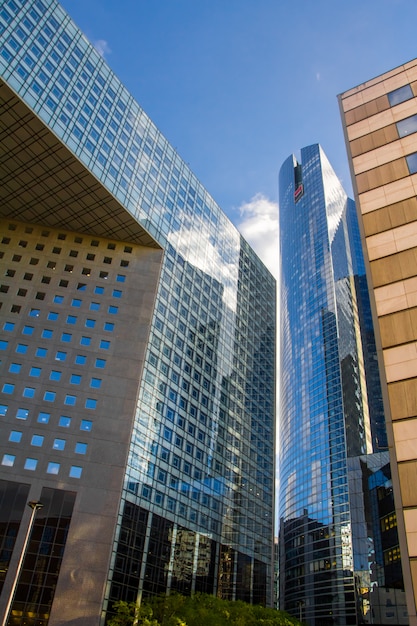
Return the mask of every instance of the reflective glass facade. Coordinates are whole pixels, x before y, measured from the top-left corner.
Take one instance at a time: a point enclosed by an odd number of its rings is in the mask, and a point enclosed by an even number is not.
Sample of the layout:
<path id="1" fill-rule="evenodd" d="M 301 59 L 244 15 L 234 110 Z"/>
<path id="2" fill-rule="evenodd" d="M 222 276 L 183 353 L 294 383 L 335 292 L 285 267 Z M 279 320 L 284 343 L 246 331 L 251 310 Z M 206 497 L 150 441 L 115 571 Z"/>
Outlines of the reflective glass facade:
<path id="1" fill-rule="evenodd" d="M 382 516 L 394 514 L 394 509 L 381 390 L 369 299 L 354 203 L 347 197 L 320 146 L 314 145 L 302 149 L 299 163 L 293 155 L 287 159 L 280 171 L 280 237 L 282 276 L 281 315 L 281 355 L 280 523 L 280 606 L 313 626 L 375 623 L 376 604 L 380 602 L 380 588 L 396 587 L 403 603 L 402 580 L 387 567 L 389 550 L 399 550 L 395 521 L 389 538 L 383 530 Z M 385 499 L 385 514 L 375 490 L 378 479 L 382 486 L 379 495 Z"/>
<path id="2" fill-rule="evenodd" d="M 1 316 L 2 386 L 0 392 L 1 476 L 8 484 L 28 485 L 31 500 L 59 490 L 75 495 L 65 518 L 70 525 L 51 593 L 36 607 L 28 605 L 22 590 L 16 597 L 11 624 L 58 624 L 65 609 L 66 623 L 77 619 L 87 626 L 104 620 L 114 601 L 134 599 L 172 589 L 185 593 L 203 591 L 232 599 L 272 604 L 272 591 L 275 388 L 275 280 L 186 165 L 58 4 L 49 0 L 11 1 L 0 3 L 0 52 L 3 168 L 0 312 Z M 6 552 L 10 573 L 17 564 L 17 553 Z M 4 607 L 11 576 L 6 575 L 0 600 Z M 35 574 L 39 561 L 29 548 Z M 23 517 L 19 532 L 23 534 L 27 515 Z"/>

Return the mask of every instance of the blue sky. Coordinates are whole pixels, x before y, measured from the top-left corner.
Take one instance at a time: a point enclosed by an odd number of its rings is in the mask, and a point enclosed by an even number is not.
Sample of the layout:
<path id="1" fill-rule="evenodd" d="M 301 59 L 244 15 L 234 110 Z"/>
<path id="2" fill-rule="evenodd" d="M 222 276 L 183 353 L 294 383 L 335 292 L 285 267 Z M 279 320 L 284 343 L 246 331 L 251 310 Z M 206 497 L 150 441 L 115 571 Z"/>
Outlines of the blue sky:
<path id="1" fill-rule="evenodd" d="M 308 144 L 320 142 L 349 195 L 351 187 L 337 100 L 337 94 L 412 59 L 417 56 L 417 0 L 411 0 L 255 0 L 63 0 L 62 4 L 90 41 L 102 50 L 107 62 L 220 205 L 273 270 L 277 267 L 277 182 L 279 167 L 289 154 Z"/>

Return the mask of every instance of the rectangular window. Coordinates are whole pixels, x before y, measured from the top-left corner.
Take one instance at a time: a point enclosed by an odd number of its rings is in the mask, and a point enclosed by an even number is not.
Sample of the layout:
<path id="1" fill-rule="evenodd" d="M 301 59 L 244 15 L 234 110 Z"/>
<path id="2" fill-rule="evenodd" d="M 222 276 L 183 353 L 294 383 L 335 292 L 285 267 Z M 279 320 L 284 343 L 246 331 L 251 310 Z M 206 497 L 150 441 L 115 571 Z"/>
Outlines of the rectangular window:
<path id="1" fill-rule="evenodd" d="M 65 449 L 66 440 L 57 438 L 54 441 L 53 445 L 53 449 L 55 450 L 59 450 L 61 451 Z"/>
<path id="2" fill-rule="evenodd" d="M 38 460 L 33 458 L 27 458 L 24 465 L 24 469 L 32 471 L 36 470 Z"/>
<path id="3" fill-rule="evenodd" d="M 406 156 L 406 159 L 410 174 L 413 174 L 417 173 L 417 152 Z"/>
<path id="4" fill-rule="evenodd" d="M 60 416 L 59 421 L 59 426 L 67 428 L 70 427 L 71 421 L 71 417 L 65 416 Z"/>
<path id="5" fill-rule="evenodd" d="M 81 421 L 80 430 L 90 432 L 92 429 L 92 422 L 93 421 L 84 419 L 82 420 Z"/>
<path id="6" fill-rule="evenodd" d="M 413 98 L 413 93 L 410 85 L 408 84 L 395 90 L 387 94 L 390 106 L 392 107 L 412 98 Z"/>
<path id="7" fill-rule="evenodd" d="M 49 423 L 50 417 L 50 413 L 45 412 L 41 411 L 43 412 L 39 412 L 38 417 L 37 419 L 38 423 L 42 423 L 45 424 Z"/>
<path id="8" fill-rule="evenodd" d="M 414 115 L 397 122 L 396 126 L 400 137 L 402 138 L 413 133 L 417 132 L 417 115 Z"/>

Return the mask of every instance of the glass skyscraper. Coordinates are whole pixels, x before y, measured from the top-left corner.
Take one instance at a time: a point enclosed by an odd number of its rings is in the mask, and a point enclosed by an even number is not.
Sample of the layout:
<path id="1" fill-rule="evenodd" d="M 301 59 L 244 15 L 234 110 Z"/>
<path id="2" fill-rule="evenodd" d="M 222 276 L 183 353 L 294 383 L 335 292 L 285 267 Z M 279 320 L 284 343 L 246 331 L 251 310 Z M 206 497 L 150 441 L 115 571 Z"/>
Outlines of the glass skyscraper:
<path id="1" fill-rule="evenodd" d="M 0 2 L 1 193 L 0 227 L 0 614 L 6 610 L 30 518 L 29 501 L 41 502 L 10 610 L 9 625 L 103 624 L 115 600 L 132 600 L 167 591 L 212 593 L 220 597 L 272 605 L 273 555 L 275 384 L 275 280 L 198 180 L 55 0 L 7 0 Z"/>
<path id="2" fill-rule="evenodd" d="M 281 371 L 280 484 L 279 516 L 280 520 L 280 606 L 314 626 L 372 623 L 407 623 L 382 398 L 369 300 L 355 206 L 345 193 L 320 146 L 314 145 L 302 149 L 300 161 L 290 155 L 280 170 L 281 327 Z"/>

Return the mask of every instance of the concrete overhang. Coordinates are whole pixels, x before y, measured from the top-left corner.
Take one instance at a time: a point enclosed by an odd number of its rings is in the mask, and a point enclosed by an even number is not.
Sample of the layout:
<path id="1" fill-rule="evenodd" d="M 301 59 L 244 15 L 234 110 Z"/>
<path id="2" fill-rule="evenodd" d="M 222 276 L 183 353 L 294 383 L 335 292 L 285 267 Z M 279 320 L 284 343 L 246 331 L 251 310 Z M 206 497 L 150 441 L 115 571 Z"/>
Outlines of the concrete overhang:
<path id="1" fill-rule="evenodd" d="M 24 222 L 29 222 L 117 240 L 127 241 L 149 247 L 162 248 L 151 236 L 56 136 L 4 82 L 0 81 L 0 216 Z"/>

